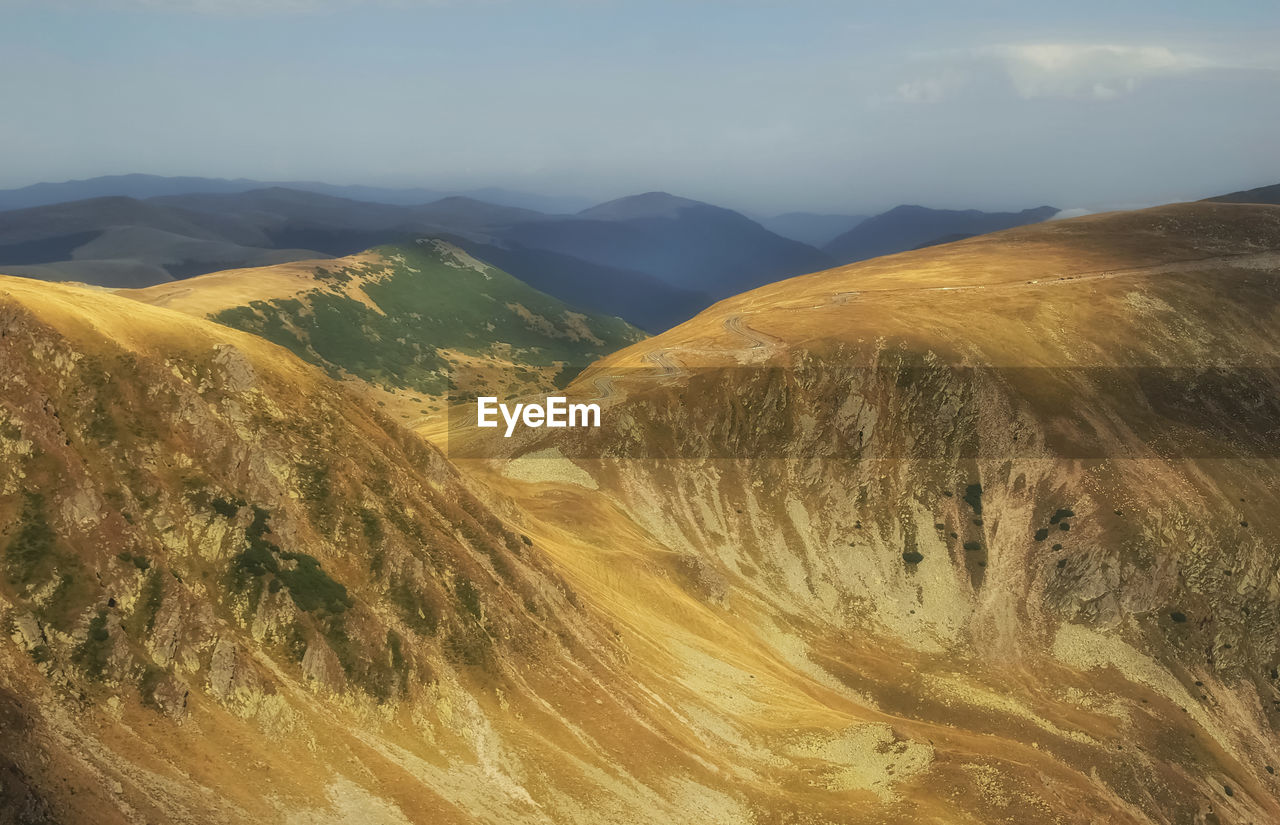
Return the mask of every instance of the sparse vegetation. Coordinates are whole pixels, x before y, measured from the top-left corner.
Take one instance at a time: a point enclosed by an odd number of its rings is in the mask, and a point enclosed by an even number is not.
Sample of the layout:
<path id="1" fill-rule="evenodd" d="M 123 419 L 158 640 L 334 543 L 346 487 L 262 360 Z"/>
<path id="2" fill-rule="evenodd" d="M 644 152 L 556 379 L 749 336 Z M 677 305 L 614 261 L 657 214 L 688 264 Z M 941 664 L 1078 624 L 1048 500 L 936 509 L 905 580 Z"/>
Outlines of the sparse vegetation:
<path id="1" fill-rule="evenodd" d="M 963 499 L 973 511 L 976 515 L 981 516 L 983 512 L 983 506 L 982 501 L 983 489 L 980 483 L 974 483 L 968 485 L 963 496 Z"/>
<path id="2" fill-rule="evenodd" d="M 90 622 L 86 639 L 76 649 L 73 654 L 73 662 L 80 666 L 91 680 L 101 680 L 104 676 L 111 650 L 110 633 L 107 627 L 107 612 L 101 608 Z"/>
<path id="3" fill-rule="evenodd" d="M 362 530 L 371 547 L 375 547 L 381 543 L 384 537 L 384 531 L 381 518 L 375 510 L 365 507 L 360 507 L 359 514 Z"/>
<path id="4" fill-rule="evenodd" d="M 291 598 L 301 611 L 322 615 L 335 616 L 344 612 L 353 605 L 345 586 L 330 577 L 323 569 L 319 561 L 310 555 L 283 551 L 266 538 L 270 513 L 255 506 L 253 522 L 246 531 L 246 548 L 233 559 L 231 572 L 233 587 L 250 593 L 250 609 L 255 609 L 263 587 L 262 579 L 270 577 L 265 585 L 271 592 L 277 592 L 282 587 L 287 588 Z"/>
<path id="5" fill-rule="evenodd" d="M 408 627 L 422 635 L 435 636 L 439 623 L 439 614 L 430 601 L 422 597 L 408 580 L 398 579 L 393 581 L 388 595 L 399 615 Z"/>
<path id="6" fill-rule="evenodd" d="M 134 637 L 141 637 L 144 633 L 149 634 L 154 630 L 156 621 L 164 598 L 164 578 L 161 570 L 156 570 L 148 575 L 144 583 L 131 619 L 129 630 Z"/>
<path id="7" fill-rule="evenodd" d="M 55 547 L 57 538 L 46 517 L 43 495 L 29 491 L 25 496 L 23 505 L 18 517 L 18 531 L 5 548 L 5 564 L 11 583 L 25 585 L 47 578 L 54 564 Z"/>
<path id="8" fill-rule="evenodd" d="M 483 620 L 483 608 L 479 594 L 469 579 L 460 574 L 455 579 L 454 585 L 455 595 L 459 603 L 466 613 L 479 622 Z"/>

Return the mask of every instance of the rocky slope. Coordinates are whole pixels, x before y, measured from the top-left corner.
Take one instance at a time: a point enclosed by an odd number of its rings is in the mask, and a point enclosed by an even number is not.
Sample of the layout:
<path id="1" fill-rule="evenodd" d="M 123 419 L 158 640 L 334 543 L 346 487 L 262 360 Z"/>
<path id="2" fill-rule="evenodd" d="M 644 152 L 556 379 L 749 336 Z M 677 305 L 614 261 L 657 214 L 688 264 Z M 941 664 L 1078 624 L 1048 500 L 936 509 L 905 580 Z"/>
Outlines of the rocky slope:
<path id="1" fill-rule="evenodd" d="M 384 418 L 359 392 L 256 337 L 120 297 L 11 279 L 0 282 L 0 364 L 21 390 L 1 393 L 4 643 L 0 643 L 5 800 L 23 815 L 64 821 L 950 823 L 1256 823 L 1280 820 L 1280 596 L 1271 369 L 1280 339 L 1280 208 L 1187 205 L 1034 226 L 794 279 L 724 301 L 683 326 L 605 358 L 569 388 L 606 404 L 604 429 L 483 442 L 452 432 L 449 459 Z M 1217 367 L 1189 400 L 1160 391 L 1169 366 Z"/>
<path id="2" fill-rule="evenodd" d="M 516 446 L 472 442 L 464 454 L 492 457 L 489 470 L 527 510 L 570 480 L 577 505 L 540 512 L 555 529 L 568 532 L 593 505 L 674 555 L 684 591 L 714 617 L 822 685 L 807 693 L 813 703 L 848 714 L 820 752 L 912 754 L 879 778 L 880 801 L 832 816 L 834 821 L 1129 822 L 1265 822 L 1279 818 L 1280 522 L 1276 518 L 1274 422 L 1280 420 L 1275 365 L 1280 346 L 1280 208 L 1183 205 L 1031 227 L 795 279 L 722 302 L 689 323 L 608 358 L 570 390 L 604 395 L 606 432 L 549 439 L 538 433 Z M 776 719 L 775 731 L 721 719 L 702 728 L 757 770 L 790 757 L 788 734 L 804 725 L 750 681 L 732 700 Z M 602 594 L 617 577 L 634 596 L 616 617 L 647 615 L 641 583 L 591 570 Z M 832 788 L 837 768 L 821 761 L 808 781 Z M 694 679 L 709 666 L 690 657 L 675 678 Z M 614 564 L 620 548 L 574 566 Z M 713 654 L 722 668 L 734 658 L 723 646 Z"/>
<path id="3" fill-rule="evenodd" d="M 605 804 L 633 819 L 654 806 L 676 818 L 682 804 L 643 784 L 645 749 L 664 752 L 661 776 L 688 777 L 692 798 L 708 768 L 671 745 L 661 705 L 627 685 L 626 654 L 614 630 L 566 583 L 534 541 L 477 500 L 443 458 L 350 390 L 272 344 L 222 326 L 102 293 L 5 277 L 0 283 L 0 365 L 7 379 L 0 405 L 0 559 L 1 695 L 5 815 L 24 822 L 600 821 L 583 813 Z"/>

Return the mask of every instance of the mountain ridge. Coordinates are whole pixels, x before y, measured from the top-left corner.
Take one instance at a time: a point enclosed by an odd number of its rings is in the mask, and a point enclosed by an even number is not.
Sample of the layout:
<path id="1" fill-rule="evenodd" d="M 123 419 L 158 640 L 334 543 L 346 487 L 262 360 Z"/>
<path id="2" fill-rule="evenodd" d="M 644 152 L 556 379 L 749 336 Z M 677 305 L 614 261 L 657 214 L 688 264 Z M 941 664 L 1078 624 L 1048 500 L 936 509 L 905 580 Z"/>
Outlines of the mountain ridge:
<path id="1" fill-rule="evenodd" d="M 0 277 L 0 364 L 22 391 L 0 396 L 1 562 L 0 700 L 11 776 L 53 813 L 108 823 L 193 816 L 218 822 L 381 815 L 388 821 L 576 823 L 715 822 L 1187 822 L 1254 823 L 1279 817 L 1280 638 L 1273 478 L 1269 461 L 1198 459 L 1187 449 L 1214 434 L 1130 368 L 1264 365 L 1280 348 L 1280 207 L 1192 204 L 1038 224 L 806 275 L 724 300 L 682 325 L 602 358 L 565 389 L 606 407 L 599 432 L 526 431 L 462 458 L 448 433 L 449 459 L 392 421 L 354 382 L 337 382 L 282 347 L 202 319 L 78 288 Z M 1155 411 L 1175 427 L 1174 451 L 1132 462 L 1130 424 Z M 1249 373 L 1211 398 L 1275 398 Z M 1109 451 L 1087 460 L 1058 456 L 1056 446 L 1099 440 Z M 86 588 L 58 590 L 62 574 L 74 568 Z M 156 760 L 176 768 L 157 784 Z"/>
<path id="2" fill-rule="evenodd" d="M 940 238 L 959 235 L 978 235 L 1048 219 L 1061 210 L 1047 206 L 1026 209 L 1016 213 L 989 213 L 976 210 L 943 210 L 914 205 L 902 205 L 880 214 L 866 219 L 825 245 L 824 251 L 841 263 L 849 263 L 916 248 L 922 245 L 934 243 Z"/>

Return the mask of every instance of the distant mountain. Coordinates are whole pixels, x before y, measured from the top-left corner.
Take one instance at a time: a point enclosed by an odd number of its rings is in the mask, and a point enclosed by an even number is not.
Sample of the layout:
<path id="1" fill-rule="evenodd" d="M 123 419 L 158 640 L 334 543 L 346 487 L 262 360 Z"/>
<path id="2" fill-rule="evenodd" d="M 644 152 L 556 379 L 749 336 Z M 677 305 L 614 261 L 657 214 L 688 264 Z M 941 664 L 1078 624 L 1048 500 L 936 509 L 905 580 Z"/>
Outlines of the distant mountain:
<path id="1" fill-rule="evenodd" d="M 0 190 L 0 210 L 20 209 L 107 196 L 124 196 L 138 199 L 187 194 L 232 194 L 267 188 L 279 187 L 371 202 L 398 205 L 415 205 L 428 203 L 452 196 L 465 196 L 495 204 L 554 213 L 573 213 L 591 204 L 588 199 L 571 196 L 547 196 L 492 187 L 470 190 L 429 189 L 420 187 L 402 188 L 333 184 L 309 181 L 273 182 L 240 178 L 170 177 L 141 174 L 126 174 L 54 183 L 40 183 L 16 189 Z"/>
<path id="2" fill-rule="evenodd" d="M 51 280 L 74 280 L 108 287 L 141 287 L 223 270 L 356 254 L 372 247 L 445 237 L 564 302 L 623 318 L 647 331 L 658 332 L 687 319 L 720 298 L 776 280 L 826 268 L 833 262 L 819 250 L 774 234 L 736 212 L 657 192 L 602 204 L 575 215 L 554 215 L 457 196 L 413 206 L 379 203 L 281 187 L 243 191 L 172 194 L 146 199 L 111 197 L 0 212 L 0 267 L 11 273 Z"/>
<path id="3" fill-rule="evenodd" d="M 866 216 L 801 212 L 791 212 L 759 220 L 765 228 L 776 234 L 817 248 L 821 248 L 842 234 L 848 231 L 866 219 Z"/>
<path id="4" fill-rule="evenodd" d="M 1059 212 L 1057 208 L 1044 206 L 1015 213 L 991 213 L 974 210 L 941 210 L 911 205 L 903 205 L 865 220 L 826 245 L 823 250 L 840 264 L 844 264 L 940 243 L 941 239 L 974 236 L 1047 220 Z"/>
<path id="5" fill-rule="evenodd" d="M 541 249 L 611 267 L 642 272 L 680 288 L 708 294 L 715 300 L 779 279 L 826 268 L 832 261 L 817 249 L 777 235 L 737 212 L 655 191 L 598 205 L 571 218 L 513 225 L 503 233 L 503 240 L 528 248 Z"/>
<path id="6" fill-rule="evenodd" d="M 972 233 L 952 233 L 921 244 L 912 249 L 925 249 L 932 246 L 936 246 L 965 240 L 977 236 Z"/>
<path id="7" fill-rule="evenodd" d="M 126 197 L 107 197 L 0 213 L 0 262 L 6 273 L 56 281 L 72 280 L 110 287 L 136 287 L 236 266 L 267 265 L 291 260 L 324 257 L 320 252 L 277 245 L 252 221 L 233 215 L 206 214 Z"/>
<path id="8" fill-rule="evenodd" d="M 499 246 L 456 239 L 457 243 L 473 255 L 516 275 L 527 284 L 562 300 L 606 314 L 620 317 L 648 332 L 661 332 L 691 318 L 714 301 L 707 294 L 675 287 L 646 273 L 612 267 L 549 251 L 512 245 Z"/>
<path id="9" fill-rule="evenodd" d="M 663 192 L 649 192 L 642 194 L 624 197 L 593 206 L 578 213 L 579 218 L 590 220 L 623 221 L 660 218 L 677 219 L 686 210 L 708 205 L 704 203 Z"/>
<path id="10" fill-rule="evenodd" d="M 1276 184 L 1253 189 L 1235 192 L 1207 199 L 1206 200 L 1212 202 L 1239 203 L 1262 204 L 1280 205 L 1280 184 Z"/>

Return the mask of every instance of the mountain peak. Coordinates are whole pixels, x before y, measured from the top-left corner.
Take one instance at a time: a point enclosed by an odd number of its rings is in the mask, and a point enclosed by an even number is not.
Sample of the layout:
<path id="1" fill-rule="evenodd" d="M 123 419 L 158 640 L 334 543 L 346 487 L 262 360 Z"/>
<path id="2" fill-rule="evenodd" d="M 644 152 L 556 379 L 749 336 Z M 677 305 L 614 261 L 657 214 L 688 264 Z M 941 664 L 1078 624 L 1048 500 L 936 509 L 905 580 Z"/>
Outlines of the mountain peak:
<path id="1" fill-rule="evenodd" d="M 579 217 L 602 220 L 628 220 L 646 218 L 674 218 L 684 209 L 707 206 L 707 204 L 660 191 L 654 191 L 625 197 L 594 206 L 579 213 Z"/>

